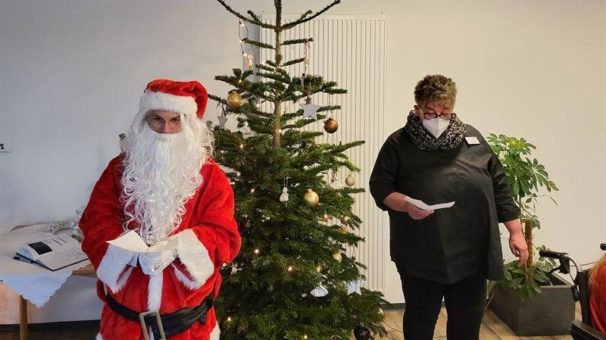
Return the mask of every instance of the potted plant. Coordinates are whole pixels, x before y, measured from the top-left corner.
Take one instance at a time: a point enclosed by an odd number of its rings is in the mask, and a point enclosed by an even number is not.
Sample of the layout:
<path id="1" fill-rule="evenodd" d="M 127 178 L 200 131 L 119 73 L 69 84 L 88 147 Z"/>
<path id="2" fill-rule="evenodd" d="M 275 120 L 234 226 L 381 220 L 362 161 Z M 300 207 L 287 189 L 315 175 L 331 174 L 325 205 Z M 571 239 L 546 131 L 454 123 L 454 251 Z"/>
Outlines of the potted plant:
<path id="1" fill-rule="evenodd" d="M 516 334 L 522 336 L 566 334 L 570 328 L 570 323 L 574 316 L 574 302 L 571 294 L 570 285 L 549 274 L 554 265 L 553 261 L 539 258 L 534 243 L 533 230 L 540 229 L 541 224 L 535 212 L 537 201 L 544 191 L 551 192 L 558 190 L 556 184 L 551 180 L 544 166 L 531 156 L 536 147 L 523 138 L 510 137 L 505 135 L 490 134 L 487 139 L 490 145 L 502 164 L 512 189 L 515 202 L 520 207 L 523 231 L 529 250 L 529 258 L 523 267 L 518 266 L 516 261 L 505 264 L 505 278 L 497 283 L 491 301 L 491 308 Z"/>

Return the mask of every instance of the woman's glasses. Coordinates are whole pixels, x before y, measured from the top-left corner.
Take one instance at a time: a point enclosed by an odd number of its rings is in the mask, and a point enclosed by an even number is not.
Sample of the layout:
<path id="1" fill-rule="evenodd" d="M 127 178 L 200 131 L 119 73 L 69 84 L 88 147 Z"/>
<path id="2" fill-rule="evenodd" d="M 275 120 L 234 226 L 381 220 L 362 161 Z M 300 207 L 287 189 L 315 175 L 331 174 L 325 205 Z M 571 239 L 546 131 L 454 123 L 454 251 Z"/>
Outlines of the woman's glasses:
<path id="1" fill-rule="evenodd" d="M 424 119 L 429 120 L 434 119 L 438 117 L 445 120 L 450 120 L 452 116 L 455 113 L 424 113 L 423 115 Z"/>

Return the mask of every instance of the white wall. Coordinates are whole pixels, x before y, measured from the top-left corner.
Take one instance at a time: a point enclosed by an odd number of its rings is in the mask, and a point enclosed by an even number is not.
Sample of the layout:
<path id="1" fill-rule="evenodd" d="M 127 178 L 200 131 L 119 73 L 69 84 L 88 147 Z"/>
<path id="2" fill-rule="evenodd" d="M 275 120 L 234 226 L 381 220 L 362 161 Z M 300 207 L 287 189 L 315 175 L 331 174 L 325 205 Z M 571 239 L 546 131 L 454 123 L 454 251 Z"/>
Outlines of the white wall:
<path id="1" fill-rule="evenodd" d="M 92 186 L 107 162 L 118 151 L 117 138 L 136 111 L 139 96 L 147 81 L 157 77 L 201 80 L 212 93 L 224 94 L 228 88 L 212 78 L 241 65 L 237 40 L 237 20 L 212 0 L 48 1 L 0 0 L 0 141 L 9 142 L 12 153 L 0 153 L 0 230 L 8 230 L 12 225 L 68 218 L 87 201 Z M 554 249 L 565 250 L 586 263 L 599 256 L 598 243 L 606 240 L 605 214 L 606 196 L 604 156 L 606 101 L 606 2 L 598 0 L 573 1 L 565 0 L 464 0 L 454 1 L 440 0 L 380 1 L 348 0 L 328 13 L 336 15 L 386 13 L 388 20 L 388 60 L 387 99 L 386 136 L 402 124 L 413 100 L 412 87 L 427 73 L 444 73 L 454 78 L 460 88 L 456 110 L 464 121 L 474 125 L 486 134 L 496 132 L 525 137 L 537 146 L 537 155 L 561 190 L 552 196 L 558 201 L 557 207 L 546 200 L 540 204 L 538 212 L 544 227 L 537 235 L 537 241 Z M 322 8 L 329 0 L 285 1 L 285 11 L 293 13 Z M 270 0 L 231 0 L 233 8 L 272 12 Z M 38 310 L 34 320 L 58 320 Z M 65 320 L 80 319 L 79 311 L 60 315 Z M 17 322 L 15 314 L 2 319 L 0 323 Z M 207 116 L 215 120 L 215 109 L 211 103 Z M 389 289 L 399 289 L 399 283 L 393 281 Z M 72 303 L 68 297 L 60 298 L 58 302 Z"/>

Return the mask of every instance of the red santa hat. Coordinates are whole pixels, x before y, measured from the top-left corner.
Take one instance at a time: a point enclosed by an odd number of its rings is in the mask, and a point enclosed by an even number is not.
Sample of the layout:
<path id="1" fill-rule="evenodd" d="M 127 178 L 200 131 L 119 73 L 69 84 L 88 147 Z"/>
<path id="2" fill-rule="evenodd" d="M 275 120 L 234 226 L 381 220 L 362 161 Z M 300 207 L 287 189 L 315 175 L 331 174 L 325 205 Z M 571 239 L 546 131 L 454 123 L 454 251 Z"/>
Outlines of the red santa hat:
<path id="1" fill-rule="evenodd" d="M 152 81 L 148 84 L 140 101 L 140 111 L 145 112 L 152 110 L 164 110 L 177 112 L 186 115 L 192 115 L 196 114 L 198 118 L 202 119 L 207 105 L 208 97 L 207 91 L 203 85 L 196 81 L 177 81 L 165 79 L 157 79 Z"/>

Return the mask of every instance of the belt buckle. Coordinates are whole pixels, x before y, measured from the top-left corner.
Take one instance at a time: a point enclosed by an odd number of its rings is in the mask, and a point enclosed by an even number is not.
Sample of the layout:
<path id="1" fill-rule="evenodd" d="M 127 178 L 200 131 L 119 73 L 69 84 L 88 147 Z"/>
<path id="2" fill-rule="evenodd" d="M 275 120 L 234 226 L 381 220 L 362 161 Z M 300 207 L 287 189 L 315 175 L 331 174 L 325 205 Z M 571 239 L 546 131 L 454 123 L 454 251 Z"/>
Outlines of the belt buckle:
<path id="1" fill-rule="evenodd" d="M 139 313 L 139 317 L 141 325 L 143 331 L 143 335 L 145 340 L 150 340 L 147 323 L 146 324 L 145 317 L 152 315 L 156 318 L 155 319 L 160 335 L 160 339 L 153 339 L 156 340 L 166 340 L 165 334 L 159 311 L 155 310 L 156 311 L 150 311 Z"/>

